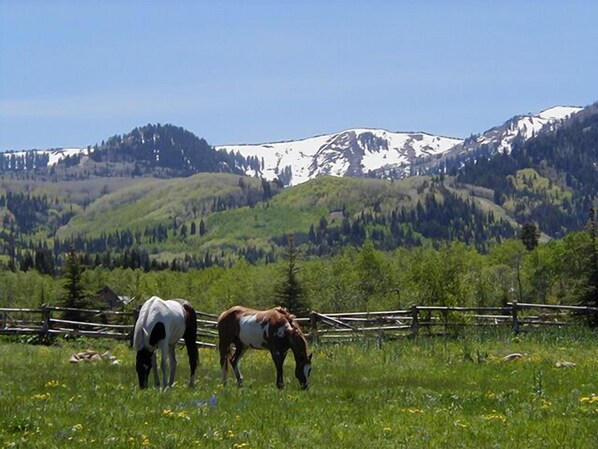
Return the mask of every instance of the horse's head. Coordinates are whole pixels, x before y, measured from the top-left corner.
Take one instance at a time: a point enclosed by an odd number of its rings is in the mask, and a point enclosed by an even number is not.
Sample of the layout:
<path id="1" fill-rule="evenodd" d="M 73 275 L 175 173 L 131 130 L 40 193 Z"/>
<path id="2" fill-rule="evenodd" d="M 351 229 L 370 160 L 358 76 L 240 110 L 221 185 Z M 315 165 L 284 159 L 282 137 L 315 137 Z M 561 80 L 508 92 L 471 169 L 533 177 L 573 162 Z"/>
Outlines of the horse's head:
<path id="1" fill-rule="evenodd" d="M 309 386 L 309 380 L 312 368 L 311 360 L 312 358 L 312 353 L 304 359 L 296 364 L 295 375 L 297 379 L 298 379 L 302 389 L 307 389 Z"/>
<path id="2" fill-rule="evenodd" d="M 307 389 L 309 386 L 309 379 L 311 372 L 312 366 L 311 362 L 312 354 L 307 355 L 307 342 L 303 334 L 296 323 L 292 319 L 290 329 L 287 334 L 289 339 L 290 346 L 294 353 L 296 364 L 295 375 L 299 382 L 302 389 Z"/>
<path id="3" fill-rule="evenodd" d="M 143 348 L 137 352 L 136 363 L 136 370 L 138 375 L 140 388 L 144 389 L 148 387 L 148 380 L 152 364 L 152 352 L 147 349 Z"/>

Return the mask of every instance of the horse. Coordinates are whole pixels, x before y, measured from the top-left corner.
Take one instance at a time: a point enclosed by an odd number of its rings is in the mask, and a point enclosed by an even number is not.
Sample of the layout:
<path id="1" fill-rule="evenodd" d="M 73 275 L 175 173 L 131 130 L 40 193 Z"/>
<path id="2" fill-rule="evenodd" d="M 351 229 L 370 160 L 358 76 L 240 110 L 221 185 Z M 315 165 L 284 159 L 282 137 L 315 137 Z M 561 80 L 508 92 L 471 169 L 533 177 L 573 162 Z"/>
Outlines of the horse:
<path id="1" fill-rule="evenodd" d="M 307 355 L 307 342 L 305 337 L 294 318 L 285 308 L 278 307 L 263 311 L 254 310 L 241 306 L 235 306 L 221 313 L 218 319 L 219 351 L 223 385 L 226 385 L 229 362 L 232 367 L 239 387 L 243 386 L 243 377 L 239 369 L 239 362 L 245 351 L 249 348 L 269 350 L 275 365 L 277 373 L 276 384 L 279 389 L 284 388 L 283 371 L 283 366 L 285 358 L 289 349 L 293 352 L 296 364 L 295 375 L 299 382 L 302 389 L 308 389 L 312 366 L 311 362 L 312 354 Z M 231 355 L 231 345 L 235 345 L 235 352 Z"/>
<path id="2" fill-rule="evenodd" d="M 141 390 L 147 388 L 149 375 L 152 368 L 154 369 L 154 381 L 156 387 L 160 387 L 160 382 L 155 351 L 159 348 L 162 354 L 161 365 L 163 390 L 173 385 L 177 363 L 176 358 L 175 347 L 179 339 L 183 338 L 186 346 L 191 372 L 188 386 L 193 387 L 195 383 L 195 372 L 198 364 L 199 354 L 196 342 L 197 326 L 196 313 L 192 305 L 188 301 L 180 299 L 164 300 L 156 296 L 152 296 L 142 305 L 134 329 L 133 348 L 137 350 L 136 363 L 136 369 Z M 170 362 L 170 376 L 167 382 L 167 354 Z"/>

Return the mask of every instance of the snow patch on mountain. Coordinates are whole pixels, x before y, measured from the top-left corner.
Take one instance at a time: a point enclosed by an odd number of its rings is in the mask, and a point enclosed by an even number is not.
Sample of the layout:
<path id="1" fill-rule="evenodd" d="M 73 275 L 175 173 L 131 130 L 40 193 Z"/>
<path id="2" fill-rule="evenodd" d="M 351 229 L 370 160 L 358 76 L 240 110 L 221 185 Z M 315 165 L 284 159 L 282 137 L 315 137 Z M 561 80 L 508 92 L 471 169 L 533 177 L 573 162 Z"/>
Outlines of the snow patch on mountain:
<path id="1" fill-rule="evenodd" d="M 577 107 L 556 106 L 545 110 L 535 115 L 530 114 L 522 116 L 517 116 L 509 120 L 502 126 L 490 129 L 477 139 L 477 144 L 495 145 L 498 153 L 511 153 L 513 141 L 518 137 L 525 141 L 535 136 L 546 126 L 555 124 L 563 120 L 580 111 L 583 108 Z"/>
<path id="2" fill-rule="evenodd" d="M 35 159 L 47 155 L 49 161 L 43 167 L 56 165 L 57 163 L 66 158 L 78 155 L 89 155 L 90 151 L 86 148 L 58 148 L 60 149 L 38 150 L 30 150 L 5 152 L 4 155 L 8 158 L 9 168 L 14 169 L 18 167 L 10 167 L 11 156 L 27 165 L 30 160 L 35 165 Z M 18 168 L 25 169 L 41 168 L 36 166 L 30 167 L 25 166 Z"/>
<path id="3" fill-rule="evenodd" d="M 261 176 L 267 179 L 281 178 L 290 172 L 288 185 L 296 185 L 322 175 L 343 176 L 366 176 L 372 172 L 393 173 L 406 175 L 413 160 L 442 153 L 462 141 L 461 139 L 437 136 L 424 133 L 399 133 L 378 129 L 352 129 L 338 133 L 294 141 L 269 143 L 252 145 L 224 145 L 216 149 L 240 154 L 245 157 L 256 157 L 261 163 L 258 171 L 254 167 L 246 169 L 246 175 Z"/>

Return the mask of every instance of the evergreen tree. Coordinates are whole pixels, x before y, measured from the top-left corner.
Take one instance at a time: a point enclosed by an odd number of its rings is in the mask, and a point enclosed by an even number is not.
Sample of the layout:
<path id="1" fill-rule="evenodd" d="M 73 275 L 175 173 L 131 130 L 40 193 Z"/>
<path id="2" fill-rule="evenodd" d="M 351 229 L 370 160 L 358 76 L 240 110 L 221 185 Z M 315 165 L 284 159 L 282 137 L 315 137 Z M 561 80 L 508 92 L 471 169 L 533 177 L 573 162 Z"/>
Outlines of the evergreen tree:
<path id="1" fill-rule="evenodd" d="M 48 248 L 44 249 L 38 250 L 35 253 L 34 263 L 35 261 L 35 268 L 39 273 L 43 274 L 47 274 L 53 276 L 55 268 L 52 252 Z"/>
<path id="2" fill-rule="evenodd" d="M 297 263 L 298 253 L 293 236 L 289 235 L 287 239 L 288 243 L 284 257 L 287 263 L 284 267 L 284 276 L 281 282 L 276 289 L 276 296 L 280 305 L 287 308 L 290 312 L 299 316 L 306 316 L 309 311 L 308 305 L 305 302 L 305 298 L 304 291 L 298 279 L 298 270 Z"/>
<path id="3" fill-rule="evenodd" d="M 82 278 L 83 268 L 77 255 L 75 252 L 74 247 L 71 246 L 67 255 L 63 269 L 63 283 L 64 288 L 63 305 L 69 308 L 83 308 L 85 305 L 82 282 Z M 79 312 L 66 310 L 63 317 L 68 320 L 80 321 L 82 317 Z"/>
<path id="4" fill-rule="evenodd" d="M 26 272 L 33 268 L 34 268 L 34 262 L 30 252 L 26 252 L 24 256 L 20 262 L 20 267 L 21 271 Z"/>
<path id="5" fill-rule="evenodd" d="M 520 232 L 520 238 L 527 250 L 531 251 L 537 247 L 539 240 L 540 236 L 540 232 L 535 224 L 530 222 L 527 222 L 522 225 Z"/>

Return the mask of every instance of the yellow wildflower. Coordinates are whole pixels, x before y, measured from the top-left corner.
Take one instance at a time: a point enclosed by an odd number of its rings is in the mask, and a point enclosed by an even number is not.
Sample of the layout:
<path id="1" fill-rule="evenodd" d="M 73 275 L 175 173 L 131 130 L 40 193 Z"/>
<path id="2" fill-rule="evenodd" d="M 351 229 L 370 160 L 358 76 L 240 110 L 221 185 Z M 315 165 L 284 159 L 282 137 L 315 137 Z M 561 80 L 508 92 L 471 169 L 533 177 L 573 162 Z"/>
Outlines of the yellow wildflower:
<path id="1" fill-rule="evenodd" d="M 582 397 L 580 398 L 580 402 L 583 404 L 591 404 L 598 403 L 598 395 L 592 394 L 591 396 L 587 397 Z"/>
<path id="2" fill-rule="evenodd" d="M 504 422 L 506 421 L 506 417 L 503 415 L 493 410 L 492 413 L 486 415 L 482 415 L 482 419 L 486 420 L 487 421 L 498 420 Z"/>
<path id="3" fill-rule="evenodd" d="M 31 397 L 32 399 L 37 400 L 44 400 L 49 398 L 51 393 L 47 392 L 46 393 L 36 394 Z"/>

